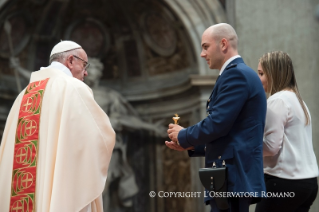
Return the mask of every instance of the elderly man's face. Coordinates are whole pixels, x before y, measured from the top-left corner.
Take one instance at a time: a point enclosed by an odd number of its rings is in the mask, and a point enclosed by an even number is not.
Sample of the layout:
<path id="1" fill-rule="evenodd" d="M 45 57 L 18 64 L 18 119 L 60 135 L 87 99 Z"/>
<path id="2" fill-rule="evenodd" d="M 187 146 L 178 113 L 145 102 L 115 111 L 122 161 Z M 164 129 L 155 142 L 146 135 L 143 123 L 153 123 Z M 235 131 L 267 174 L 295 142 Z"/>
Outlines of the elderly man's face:
<path id="1" fill-rule="evenodd" d="M 79 49 L 78 52 L 78 56 L 79 58 L 77 58 L 73 56 L 73 60 L 72 67 L 70 67 L 70 70 L 74 78 L 76 78 L 82 81 L 84 80 L 84 76 L 85 78 L 88 74 L 88 72 L 84 69 L 87 61 L 88 62 L 88 58 L 87 55 L 83 49 Z M 79 59 L 80 57 L 82 59 Z"/>
<path id="2" fill-rule="evenodd" d="M 202 37 L 202 48 L 201 57 L 205 58 L 210 69 L 221 69 L 223 62 L 223 58 L 221 52 L 220 46 L 212 36 L 211 31 L 206 30 L 203 34 Z"/>

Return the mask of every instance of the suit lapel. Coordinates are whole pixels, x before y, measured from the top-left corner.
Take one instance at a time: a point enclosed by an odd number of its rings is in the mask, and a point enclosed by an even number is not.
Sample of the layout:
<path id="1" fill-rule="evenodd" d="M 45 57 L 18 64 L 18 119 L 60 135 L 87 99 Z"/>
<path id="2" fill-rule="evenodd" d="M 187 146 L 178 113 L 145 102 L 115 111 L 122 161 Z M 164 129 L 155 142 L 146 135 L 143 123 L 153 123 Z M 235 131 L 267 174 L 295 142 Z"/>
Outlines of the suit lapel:
<path id="1" fill-rule="evenodd" d="M 211 92 L 210 98 L 211 98 L 213 94 L 216 87 L 218 81 L 220 77 L 220 75 L 219 75 L 216 80 L 212 93 Z"/>
<path id="2" fill-rule="evenodd" d="M 237 58 L 233 60 L 228 64 L 223 72 L 223 73 L 233 67 L 235 67 L 238 65 L 236 64 L 243 63 L 244 63 L 243 59 L 240 57 L 238 58 Z M 221 75 L 219 75 L 216 80 L 213 90 L 207 102 L 206 109 L 209 103 L 210 102 L 215 90 L 217 85 L 217 81 L 218 81 Z"/>
<path id="3" fill-rule="evenodd" d="M 211 93 L 206 105 L 206 109 L 208 105 L 211 100 L 211 99 L 216 87 L 218 79 L 220 78 L 220 75 L 219 75 L 216 80 L 212 93 Z"/>

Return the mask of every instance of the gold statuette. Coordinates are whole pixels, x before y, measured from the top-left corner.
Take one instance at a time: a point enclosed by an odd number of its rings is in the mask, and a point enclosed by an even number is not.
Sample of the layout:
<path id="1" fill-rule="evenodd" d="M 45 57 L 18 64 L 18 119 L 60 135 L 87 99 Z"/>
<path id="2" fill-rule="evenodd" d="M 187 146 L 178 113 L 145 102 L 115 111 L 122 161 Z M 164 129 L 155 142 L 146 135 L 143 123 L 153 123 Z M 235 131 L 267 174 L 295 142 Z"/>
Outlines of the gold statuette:
<path id="1" fill-rule="evenodd" d="M 175 113 L 175 117 L 172 117 L 173 121 L 174 119 L 174 124 L 178 124 L 178 122 L 180 118 L 177 113 L 176 115 Z"/>

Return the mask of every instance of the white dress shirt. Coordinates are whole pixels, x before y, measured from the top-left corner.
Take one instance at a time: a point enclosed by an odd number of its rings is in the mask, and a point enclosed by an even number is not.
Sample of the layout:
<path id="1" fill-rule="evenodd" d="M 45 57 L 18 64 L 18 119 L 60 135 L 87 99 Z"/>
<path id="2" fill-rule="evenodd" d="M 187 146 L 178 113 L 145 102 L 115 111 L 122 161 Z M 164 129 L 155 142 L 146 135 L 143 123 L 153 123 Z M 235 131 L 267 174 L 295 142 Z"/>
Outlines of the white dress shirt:
<path id="1" fill-rule="evenodd" d="M 305 125 L 306 121 L 305 115 L 295 93 L 290 91 L 279 91 L 267 99 L 267 111 L 263 145 L 264 167 L 264 173 L 286 179 L 304 179 L 316 177 L 318 176 L 318 167 L 312 144 L 312 130 L 311 119 L 309 111 L 310 123 L 309 125 Z"/>
<path id="2" fill-rule="evenodd" d="M 223 65 L 219 73 L 220 76 L 225 69 L 234 59 L 242 57 L 239 55 L 235 55 L 237 56 L 234 56 L 228 59 Z"/>

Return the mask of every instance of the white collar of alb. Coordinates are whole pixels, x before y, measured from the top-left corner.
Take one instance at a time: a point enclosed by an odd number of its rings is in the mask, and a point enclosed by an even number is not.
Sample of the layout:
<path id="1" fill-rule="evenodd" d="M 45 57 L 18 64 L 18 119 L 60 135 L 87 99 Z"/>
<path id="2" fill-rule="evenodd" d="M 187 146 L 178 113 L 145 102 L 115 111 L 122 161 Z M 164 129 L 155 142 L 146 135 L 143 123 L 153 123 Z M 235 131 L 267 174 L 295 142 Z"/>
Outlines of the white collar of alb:
<path id="1" fill-rule="evenodd" d="M 41 67 L 40 70 L 47 68 L 54 68 L 59 70 L 71 77 L 73 77 L 72 72 L 71 74 L 70 68 L 69 70 L 66 66 L 59 62 L 55 61 L 54 61 L 49 65 L 51 66 L 45 67 Z"/>

